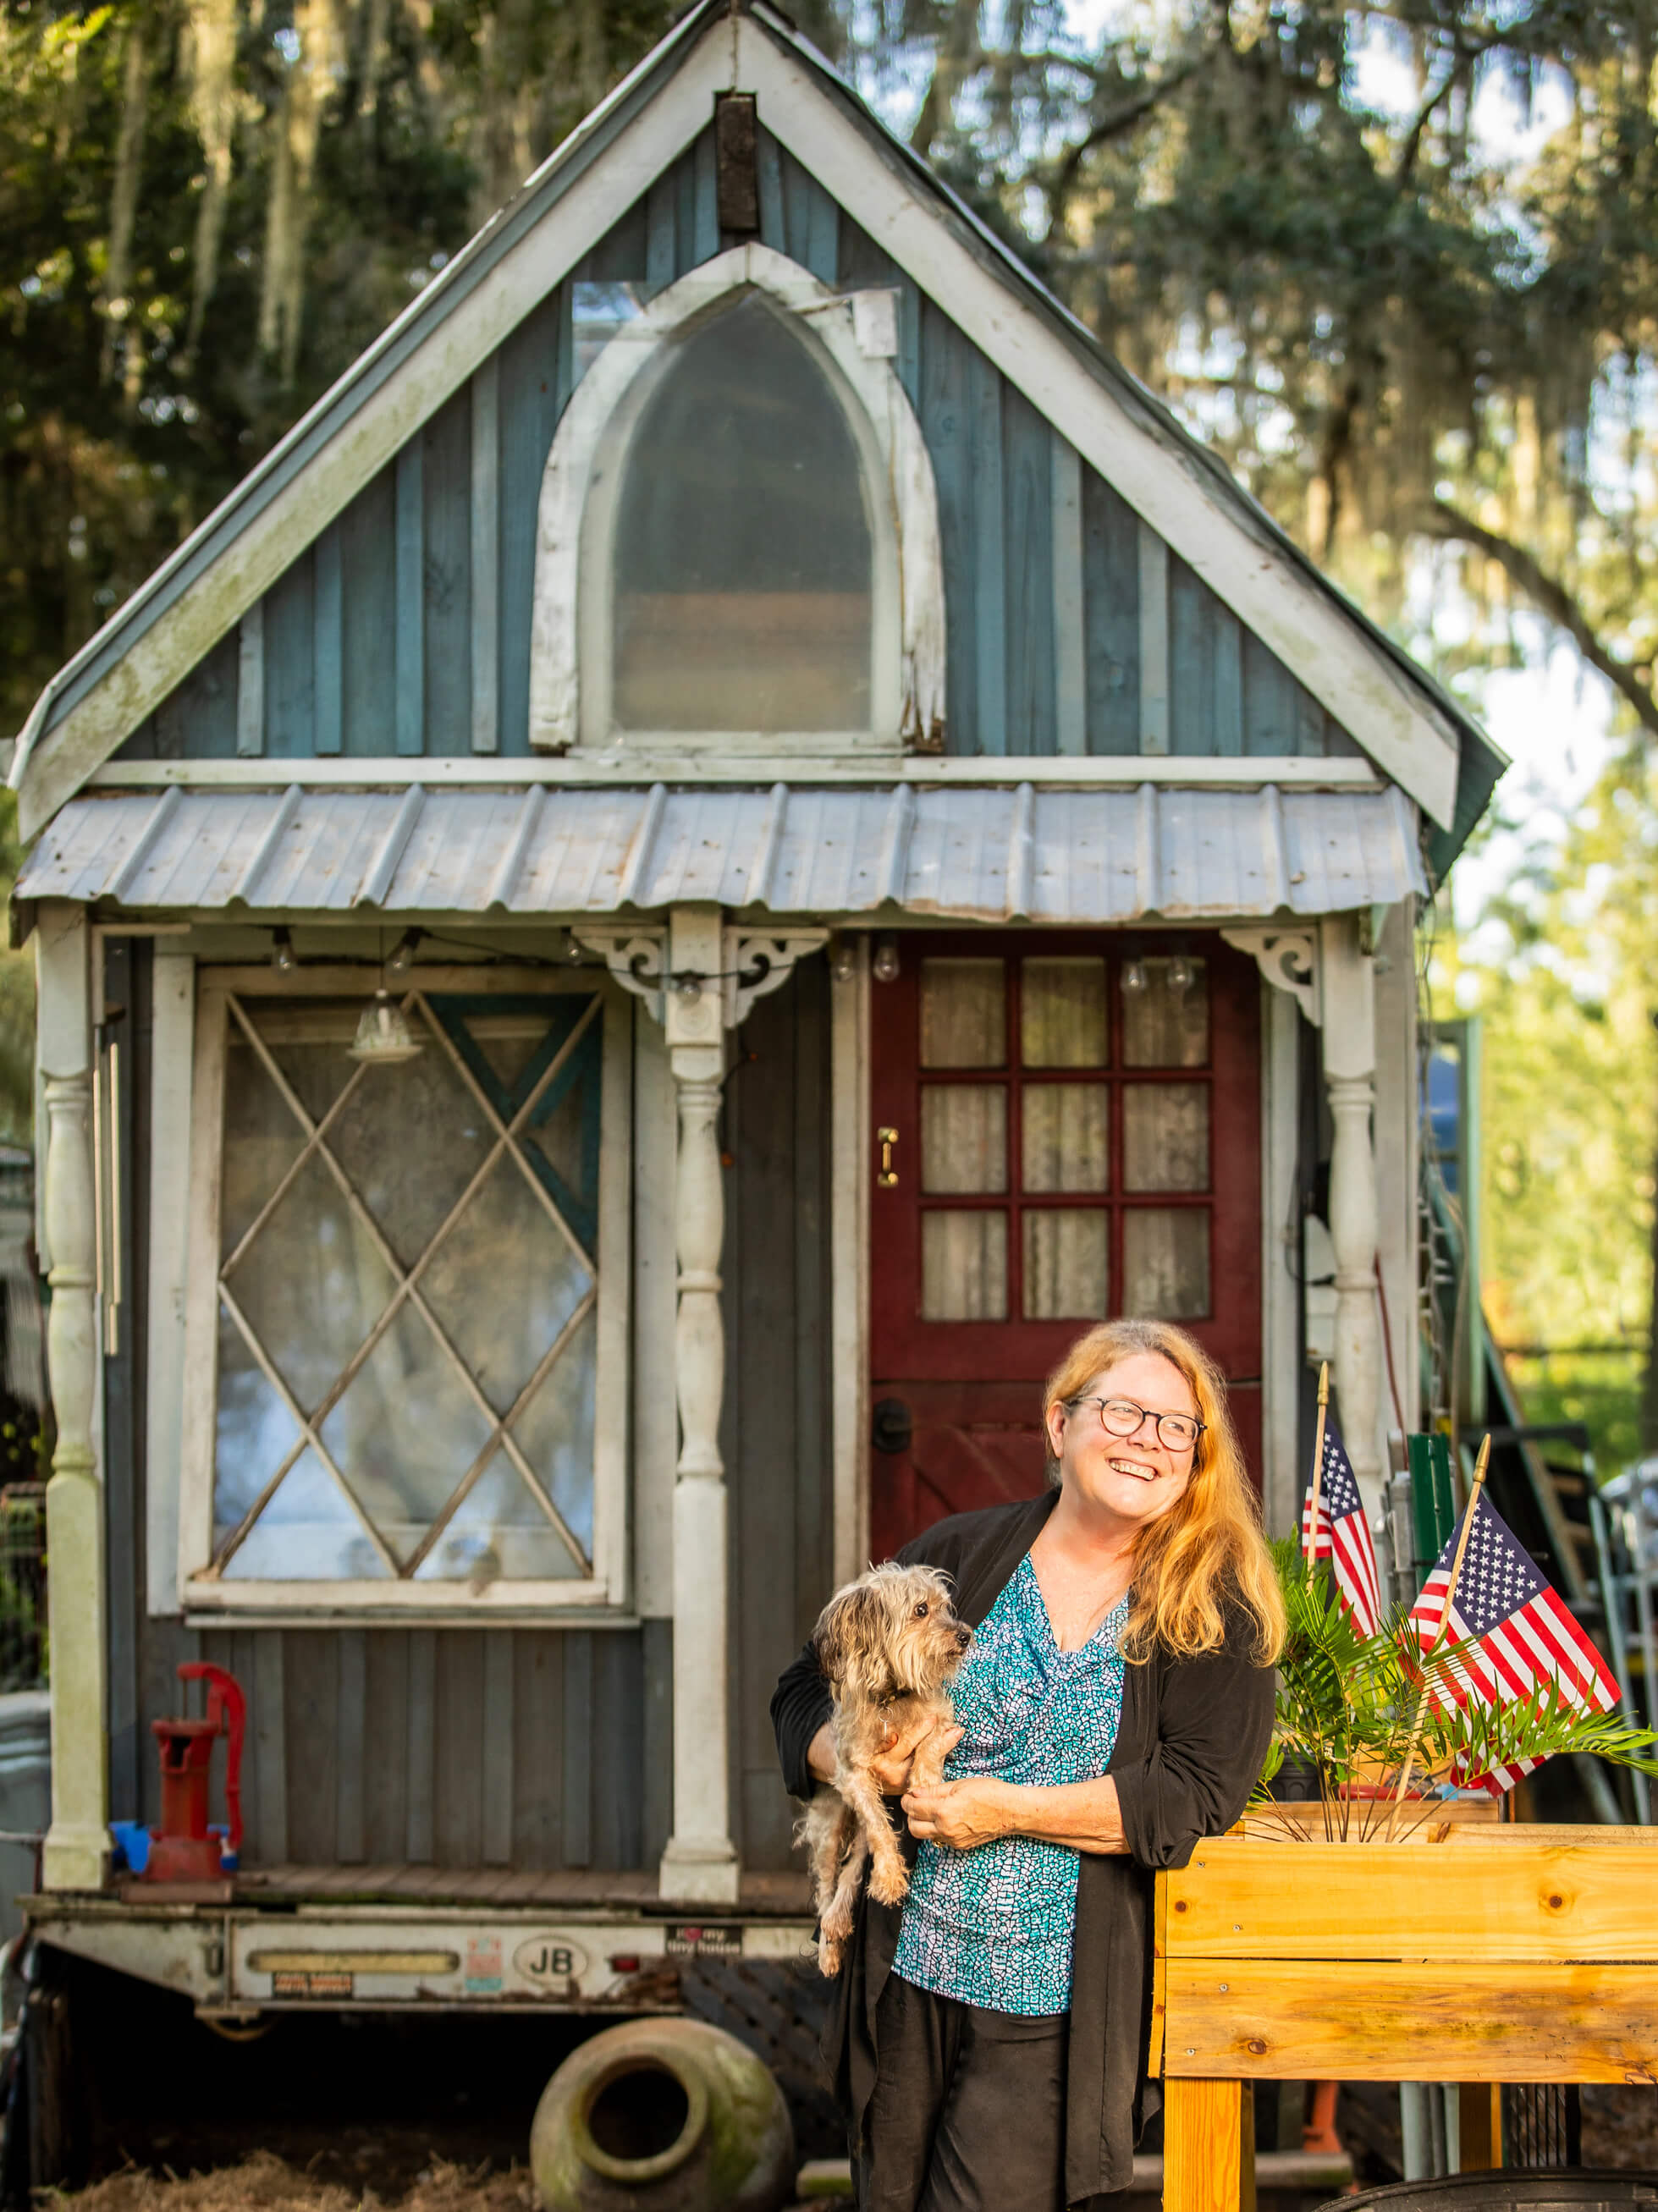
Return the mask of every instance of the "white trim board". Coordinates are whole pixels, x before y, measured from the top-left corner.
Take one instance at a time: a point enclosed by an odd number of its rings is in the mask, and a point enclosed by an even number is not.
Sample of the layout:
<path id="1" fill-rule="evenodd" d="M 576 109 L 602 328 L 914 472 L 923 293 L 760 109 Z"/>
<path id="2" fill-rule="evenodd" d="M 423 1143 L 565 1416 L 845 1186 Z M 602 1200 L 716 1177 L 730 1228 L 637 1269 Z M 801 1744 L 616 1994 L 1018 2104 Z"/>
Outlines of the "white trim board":
<path id="1" fill-rule="evenodd" d="M 107 762 L 86 781 L 92 790 L 160 790 L 174 787 L 243 790 L 436 788 L 555 786 L 637 788 L 659 780 L 677 787 L 862 785 L 972 787 L 1025 784 L 1064 788 L 1157 787 L 1254 790 L 1270 785 L 1306 790 L 1379 791 L 1387 785 L 1370 761 L 1350 757 L 1157 757 L 1146 755 L 946 757 L 913 755 L 834 761 L 795 755 L 667 759 L 631 753 L 623 757 L 456 756 Z"/>
<path id="2" fill-rule="evenodd" d="M 1053 328 L 1014 277 L 986 265 L 959 237 L 921 178 L 900 174 L 777 35 L 746 15 L 709 21 L 659 88 L 546 213 L 515 241 L 313 455 L 27 757 L 50 698 L 43 695 L 21 748 L 20 828 L 26 839 L 95 770 L 434 411 L 475 372 L 520 320 L 708 125 L 714 94 L 734 85 L 756 92 L 768 130 L 1094 467 L 1280 658 L 1386 772 L 1442 827 L 1452 823 L 1460 757 L 1457 731 L 1342 611 L 1339 600 L 1257 537 L 1177 441 L 1134 416 Z"/>

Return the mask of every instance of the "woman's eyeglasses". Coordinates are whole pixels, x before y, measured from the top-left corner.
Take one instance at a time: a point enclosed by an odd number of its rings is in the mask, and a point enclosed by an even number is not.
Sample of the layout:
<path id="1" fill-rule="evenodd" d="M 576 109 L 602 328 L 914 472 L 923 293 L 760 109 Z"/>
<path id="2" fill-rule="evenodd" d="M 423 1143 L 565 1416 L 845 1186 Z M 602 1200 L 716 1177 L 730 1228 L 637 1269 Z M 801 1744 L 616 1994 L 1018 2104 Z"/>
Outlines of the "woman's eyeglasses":
<path id="1" fill-rule="evenodd" d="M 1171 1452 L 1192 1449 L 1207 1425 L 1194 1418 L 1170 1413 L 1155 1413 L 1127 1400 L 1084 1395 L 1065 1401 L 1069 1409 L 1090 1404 L 1097 1407 L 1102 1426 L 1108 1434 L 1124 1440 L 1136 1434 L 1145 1421 L 1151 1422 L 1159 1442 Z"/>

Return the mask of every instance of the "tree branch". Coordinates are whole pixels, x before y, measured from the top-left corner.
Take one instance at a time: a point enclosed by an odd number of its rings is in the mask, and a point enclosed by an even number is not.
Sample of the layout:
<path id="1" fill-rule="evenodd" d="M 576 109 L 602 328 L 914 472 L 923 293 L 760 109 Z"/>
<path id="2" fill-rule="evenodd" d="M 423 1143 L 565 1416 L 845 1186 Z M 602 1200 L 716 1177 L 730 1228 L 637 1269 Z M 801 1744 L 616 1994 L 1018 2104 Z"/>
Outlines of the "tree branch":
<path id="1" fill-rule="evenodd" d="M 1050 210 L 1049 236 L 1057 227 L 1083 161 L 1092 150 L 1137 124 L 1189 78 L 1208 58 L 1206 53 L 1195 56 L 1102 118 L 1067 152 L 1048 195 Z"/>
<path id="2" fill-rule="evenodd" d="M 1560 580 L 1548 574 L 1528 550 L 1467 517 L 1444 501 L 1436 498 L 1426 511 L 1424 527 L 1431 536 L 1469 544 L 1498 564 L 1532 603 L 1571 637 L 1584 660 L 1599 672 L 1632 708 L 1642 727 L 1651 737 L 1658 738 L 1658 700 L 1630 665 L 1614 658 L 1603 644 L 1582 606 Z"/>

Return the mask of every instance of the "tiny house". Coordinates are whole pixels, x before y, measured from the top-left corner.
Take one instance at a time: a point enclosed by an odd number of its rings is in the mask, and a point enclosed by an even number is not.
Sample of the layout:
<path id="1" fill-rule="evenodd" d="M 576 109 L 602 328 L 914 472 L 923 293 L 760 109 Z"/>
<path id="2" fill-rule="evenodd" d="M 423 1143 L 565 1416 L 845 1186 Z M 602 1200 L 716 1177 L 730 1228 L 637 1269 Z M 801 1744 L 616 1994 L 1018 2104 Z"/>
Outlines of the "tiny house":
<path id="1" fill-rule="evenodd" d="M 42 1939 L 240 2016 L 289 2006 L 659 2008 L 668 1967 L 707 1954 L 771 1972 L 811 1936 L 765 1707 L 832 1585 L 944 1513 L 1036 1490 L 1041 1380 L 1079 1328 L 1108 1312 L 1177 1318 L 1219 1359 L 1271 1522 L 1291 1526 L 1307 1439 L 1303 1215 L 1327 1231 L 1331 1297 L 1316 1316 L 1354 1468 L 1375 1496 L 1416 1335 L 1414 912 L 1475 821 L 1503 763 L 1454 702 L 1336 592 L 1231 480 L 866 110 L 765 0 L 703 0 L 45 692 L 12 765 L 29 857 L 15 915 L 38 949 L 43 1182 L 38 1248 L 50 1281 L 52 1813 L 32 1922 Z M 112 1871 L 110 1823 L 157 1816 L 152 1722 L 178 1710 L 189 1660 L 228 1668 L 247 1697 L 240 1867 L 198 1895 Z"/>

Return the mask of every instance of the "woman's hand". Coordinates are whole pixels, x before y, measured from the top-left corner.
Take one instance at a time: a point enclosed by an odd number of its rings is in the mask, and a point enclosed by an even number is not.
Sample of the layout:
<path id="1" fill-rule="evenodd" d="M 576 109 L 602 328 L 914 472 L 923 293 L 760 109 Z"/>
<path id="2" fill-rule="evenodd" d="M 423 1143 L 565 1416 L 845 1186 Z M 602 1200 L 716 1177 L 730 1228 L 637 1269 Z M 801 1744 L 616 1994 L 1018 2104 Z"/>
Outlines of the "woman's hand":
<path id="1" fill-rule="evenodd" d="M 907 1790 L 916 1752 L 932 1733 L 932 1724 L 923 1717 L 902 1733 L 891 1730 L 884 1749 L 870 1760 L 870 1769 L 884 1796 L 898 1796 Z M 834 1779 L 836 1759 L 832 1724 L 825 1723 L 813 1738 L 808 1750 L 808 1767 L 816 1778 L 826 1783 Z M 932 1756 L 939 1765 L 962 1736 L 962 1729 L 952 1727 L 939 1730 Z"/>
<path id="2" fill-rule="evenodd" d="M 992 1777 L 975 1777 L 907 1790 L 902 1801 L 912 1835 L 958 1850 L 970 1850 L 1008 1833 L 1012 1825 L 1012 1786 Z"/>

